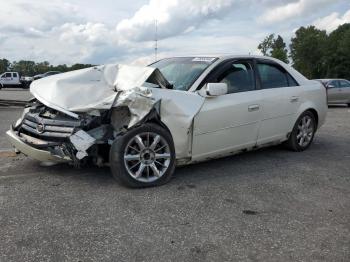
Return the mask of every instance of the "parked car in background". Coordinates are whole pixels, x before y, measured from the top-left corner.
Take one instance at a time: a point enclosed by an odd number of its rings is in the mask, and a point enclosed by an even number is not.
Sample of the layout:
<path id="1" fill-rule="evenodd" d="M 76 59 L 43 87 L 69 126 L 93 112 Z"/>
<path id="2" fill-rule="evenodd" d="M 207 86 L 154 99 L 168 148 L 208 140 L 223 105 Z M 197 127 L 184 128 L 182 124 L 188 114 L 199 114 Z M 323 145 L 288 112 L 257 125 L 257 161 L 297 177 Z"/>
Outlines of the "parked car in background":
<path id="1" fill-rule="evenodd" d="M 164 184 L 170 180 L 177 165 L 184 165 L 199 162 L 282 143 L 293 151 L 305 151 L 311 144 L 316 132 L 324 123 L 327 111 L 326 90 L 319 82 L 309 80 L 287 64 L 273 58 L 246 56 L 213 56 L 209 57 L 183 57 L 163 59 L 147 67 L 137 67 L 117 64 L 98 66 L 66 73 L 39 80 L 33 82 L 30 89 L 35 99 L 26 107 L 22 116 L 7 133 L 8 139 L 17 150 L 39 161 L 69 162 L 77 166 L 88 163 L 92 163 L 100 166 L 109 163 L 112 173 L 117 180 L 130 187 L 144 187 Z"/>
<path id="2" fill-rule="evenodd" d="M 62 73 L 58 71 L 48 71 L 48 72 L 41 74 L 35 75 L 33 78 L 33 80 L 35 80 L 43 78 L 54 75 Z"/>
<path id="3" fill-rule="evenodd" d="M 0 75 L 0 89 L 3 88 L 29 88 L 29 84 L 21 77 L 20 76 L 18 72 L 6 72 Z"/>
<path id="4" fill-rule="evenodd" d="M 350 81 L 349 81 L 345 79 L 314 79 L 317 81 L 321 82 L 327 90 L 328 102 L 328 104 L 347 104 L 350 108 Z"/>

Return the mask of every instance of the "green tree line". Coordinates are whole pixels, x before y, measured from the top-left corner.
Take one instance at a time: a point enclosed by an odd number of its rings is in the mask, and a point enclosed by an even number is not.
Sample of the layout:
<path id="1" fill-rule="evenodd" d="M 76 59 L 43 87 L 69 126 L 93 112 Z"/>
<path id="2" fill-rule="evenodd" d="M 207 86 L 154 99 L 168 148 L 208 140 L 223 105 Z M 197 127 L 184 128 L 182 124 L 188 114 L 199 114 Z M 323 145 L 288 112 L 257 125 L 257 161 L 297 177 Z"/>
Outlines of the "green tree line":
<path id="1" fill-rule="evenodd" d="M 89 64 L 79 64 L 79 63 L 68 66 L 66 64 L 60 65 L 55 66 L 46 61 L 37 63 L 33 61 L 22 60 L 18 61 L 11 62 L 4 58 L 0 60 L 0 73 L 6 72 L 7 71 L 11 71 L 18 72 L 23 76 L 32 76 L 50 71 L 56 71 L 65 72 L 91 67 L 95 65 Z"/>
<path id="2" fill-rule="evenodd" d="M 280 35 L 276 36 L 272 34 L 268 36 L 259 44 L 258 48 L 262 53 L 264 55 L 276 58 L 288 63 L 290 62 L 293 67 L 310 79 L 325 78 L 341 78 L 350 79 L 350 23 L 339 26 L 339 27 L 328 35 L 325 30 L 320 30 L 313 26 L 301 27 L 295 32 L 295 36 L 291 40 L 289 47 L 289 53 L 283 39 Z"/>

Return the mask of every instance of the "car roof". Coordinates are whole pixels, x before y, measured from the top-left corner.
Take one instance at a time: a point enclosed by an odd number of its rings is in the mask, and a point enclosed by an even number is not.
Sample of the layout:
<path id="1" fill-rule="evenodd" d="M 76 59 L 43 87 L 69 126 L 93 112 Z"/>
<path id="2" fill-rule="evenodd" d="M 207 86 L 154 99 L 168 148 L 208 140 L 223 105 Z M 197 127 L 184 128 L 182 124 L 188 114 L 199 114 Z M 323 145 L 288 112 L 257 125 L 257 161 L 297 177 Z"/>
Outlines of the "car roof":
<path id="1" fill-rule="evenodd" d="M 327 82 L 337 80 L 345 80 L 347 79 L 335 78 L 333 79 L 313 79 L 317 81 Z"/>
<path id="2" fill-rule="evenodd" d="M 264 59 L 276 61 L 277 59 L 270 57 L 266 56 L 252 55 L 248 54 L 246 55 L 242 55 L 224 54 L 197 54 L 193 55 L 182 55 L 171 57 L 164 57 L 167 58 L 184 58 L 188 57 L 189 58 L 195 57 L 204 58 L 202 57 L 211 58 L 217 58 L 222 60 L 240 58 L 247 58 Z M 280 61 L 279 59 L 278 61 Z"/>
<path id="3" fill-rule="evenodd" d="M 308 79 L 299 72 L 294 69 L 291 65 L 287 64 L 280 60 L 270 57 L 265 56 L 253 55 L 247 54 L 249 55 L 219 54 L 199 54 L 195 55 L 186 55 L 180 56 L 164 57 L 164 59 L 179 58 L 213 58 L 217 58 L 213 62 L 206 70 L 203 75 L 205 76 L 211 70 L 216 66 L 222 62 L 229 59 L 259 59 L 268 60 L 275 63 L 280 65 L 281 66 L 290 73 L 295 80 L 300 84 L 308 84 L 309 79 Z M 191 91 L 196 90 L 196 89 L 203 80 L 200 76 L 193 85 L 193 90 Z M 155 63 L 161 60 L 163 59 L 161 59 L 155 62 Z M 152 66 L 152 63 L 151 65 L 148 66 Z"/>

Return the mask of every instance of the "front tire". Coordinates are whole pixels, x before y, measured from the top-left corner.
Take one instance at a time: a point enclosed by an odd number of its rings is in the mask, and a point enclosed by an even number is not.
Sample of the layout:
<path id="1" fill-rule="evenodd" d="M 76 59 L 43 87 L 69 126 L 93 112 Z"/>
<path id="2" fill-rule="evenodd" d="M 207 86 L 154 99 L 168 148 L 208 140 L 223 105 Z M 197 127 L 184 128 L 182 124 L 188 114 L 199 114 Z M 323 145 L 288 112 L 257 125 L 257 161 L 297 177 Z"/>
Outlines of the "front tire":
<path id="1" fill-rule="evenodd" d="M 306 150 L 311 144 L 313 140 L 316 130 L 317 127 L 315 117 L 310 111 L 306 111 L 300 116 L 296 122 L 292 132 L 289 137 L 285 144 L 290 150 L 298 152 Z"/>
<path id="2" fill-rule="evenodd" d="M 116 139 L 113 143 L 110 150 L 110 165 L 112 173 L 116 180 L 129 187 L 135 188 L 157 186 L 167 183 L 171 178 L 175 169 L 175 151 L 173 141 L 169 132 L 163 128 L 155 124 L 147 123 L 141 126 L 133 128 L 122 136 Z"/>

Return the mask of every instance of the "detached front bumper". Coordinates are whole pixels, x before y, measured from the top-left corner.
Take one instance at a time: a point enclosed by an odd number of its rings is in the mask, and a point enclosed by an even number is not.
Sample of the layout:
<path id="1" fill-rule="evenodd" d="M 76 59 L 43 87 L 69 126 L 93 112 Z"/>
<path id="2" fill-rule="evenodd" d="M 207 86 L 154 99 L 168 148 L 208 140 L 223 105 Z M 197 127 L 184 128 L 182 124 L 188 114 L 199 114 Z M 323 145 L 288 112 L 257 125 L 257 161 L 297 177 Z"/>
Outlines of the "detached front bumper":
<path id="1" fill-rule="evenodd" d="M 26 143 L 24 138 L 18 136 L 17 132 L 11 129 L 6 132 L 7 137 L 10 142 L 17 150 L 33 159 L 43 162 L 68 162 L 72 160 L 67 156 L 63 157 L 56 155 L 55 155 L 48 151 L 35 148 L 31 146 Z"/>

